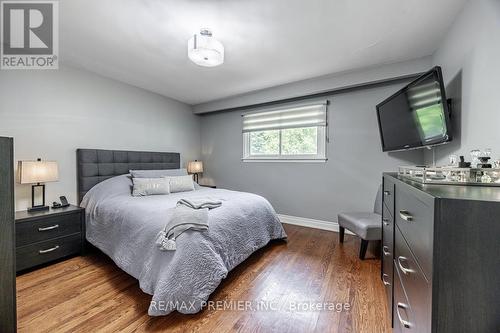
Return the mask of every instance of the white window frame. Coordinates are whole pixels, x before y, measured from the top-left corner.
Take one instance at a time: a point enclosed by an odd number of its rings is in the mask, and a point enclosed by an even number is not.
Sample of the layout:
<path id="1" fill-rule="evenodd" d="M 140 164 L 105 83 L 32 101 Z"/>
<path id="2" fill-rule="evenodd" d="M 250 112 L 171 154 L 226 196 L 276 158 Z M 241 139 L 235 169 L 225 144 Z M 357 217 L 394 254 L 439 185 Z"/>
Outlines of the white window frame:
<path id="1" fill-rule="evenodd" d="M 242 133 L 243 139 L 243 154 L 242 161 L 245 162 L 327 162 L 327 143 L 329 142 L 328 133 L 328 108 L 327 111 L 327 126 L 312 126 L 317 128 L 317 142 L 318 154 L 292 155 L 282 155 L 281 152 L 282 145 L 281 134 L 283 129 L 279 129 L 279 147 L 280 153 L 276 155 L 250 155 L 250 132 L 246 132 Z M 299 126 L 295 128 L 304 128 L 304 126 Z"/>

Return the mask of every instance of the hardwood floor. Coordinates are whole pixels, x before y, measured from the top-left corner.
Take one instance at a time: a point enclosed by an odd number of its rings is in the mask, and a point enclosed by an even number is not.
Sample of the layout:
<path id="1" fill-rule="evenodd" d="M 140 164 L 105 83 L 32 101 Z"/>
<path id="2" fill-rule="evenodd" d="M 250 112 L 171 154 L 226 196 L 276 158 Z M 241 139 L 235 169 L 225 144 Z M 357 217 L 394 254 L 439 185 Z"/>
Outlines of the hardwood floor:
<path id="1" fill-rule="evenodd" d="M 365 261 L 358 260 L 359 239 L 346 235 L 344 244 L 338 244 L 338 233 L 289 225 L 284 225 L 289 237 L 289 242 L 275 241 L 257 252 L 231 272 L 211 297 L 211 301 L 226 301 L 227 305 L 239 301 L 252 301 L 255 310 L 257 304 L 271 304 L 269 310 L 241 311 L 237 308 L 226 310 L 208 307 L 194 316 L 175 313 L 162 317 L 148 317 L 147 311 L 151 297 L 141 291 L 136 280 L 117 268 L 112 261 L 102 254 L 95 253 L 84 257 L 78 257 L 22 275 L 17 278 L 18 328 L 20 332 L 251 332 L 390 332 L 390 328 L 383 286 L 380 280 L 380 261 L 372 258 L 370 247 Z M 324 302 L 347 303 L 351 306 L 347 311 L 310 311 L 290 307 Z"/>

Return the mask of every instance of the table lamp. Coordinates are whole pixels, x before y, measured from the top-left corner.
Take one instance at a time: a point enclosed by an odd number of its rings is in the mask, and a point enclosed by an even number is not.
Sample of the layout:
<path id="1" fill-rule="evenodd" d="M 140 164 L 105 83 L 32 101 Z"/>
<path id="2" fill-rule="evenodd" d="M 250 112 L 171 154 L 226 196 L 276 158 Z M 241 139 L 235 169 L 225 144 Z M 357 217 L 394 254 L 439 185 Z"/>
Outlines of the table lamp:
<path id="1" fill-rule="evenodd" d="M 196 161 L 192 161 L 188 162 L 187 170 L 189 174 L 194 174 L 194 179 L 198 184 L 199 177 L 199 173 L 203 173 L 203 163 L 202 161 L 194 160 Z"/>
<path id="2" fill-rule="evenodd" d="M 39 158 L 37 161 L 19 161 L 18 164 L 19 180 L 20 184 L 32 184 L 32 207 L 27 209 L 29 212 L 36 211 L 47 210 L 50 208 L 45 205 L 45 185 L 42 183 L 58 181 L 58 164 L 54 161 L 43 161 Z M 35 205 L 35 193 L 37 189 L 41 191 L 42 201 L 41 203 Z"/>

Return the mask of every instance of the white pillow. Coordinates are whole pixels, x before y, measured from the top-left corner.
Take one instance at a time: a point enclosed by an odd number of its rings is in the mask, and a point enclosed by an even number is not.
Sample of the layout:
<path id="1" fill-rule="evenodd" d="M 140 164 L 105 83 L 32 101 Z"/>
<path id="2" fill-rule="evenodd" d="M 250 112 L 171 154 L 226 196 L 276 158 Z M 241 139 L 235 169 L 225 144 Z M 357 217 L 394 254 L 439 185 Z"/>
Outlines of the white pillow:
<path id="1" fill-rule="evenodd" d="M 163 177 L 169 182 L 170 188 L 170 192 L 172 193 L 188 191 L 194 191 L 195 189 L 193 179 L 191 175 L 187 175 L 185 176 L 167 177 Z"/>
<path id="2" fill-rule="evenodd" d="M 162 194 L 170 194 L 170 188 L 168 179 L 164 178 L 133 178 L 133 190 L 132 195 L 135 196 L 161 195 Z"/>

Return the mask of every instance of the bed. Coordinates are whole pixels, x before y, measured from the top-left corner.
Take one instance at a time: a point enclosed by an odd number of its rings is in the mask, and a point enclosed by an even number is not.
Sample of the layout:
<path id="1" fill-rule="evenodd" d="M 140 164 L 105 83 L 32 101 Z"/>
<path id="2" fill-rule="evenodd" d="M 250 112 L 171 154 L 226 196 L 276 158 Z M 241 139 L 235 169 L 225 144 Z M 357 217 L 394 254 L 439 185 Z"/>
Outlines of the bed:
<path id="1" fill-rule="evenodd" d="M 285 239 L 286 235 L 273 208 L 266 199 L 255 194 L 196 186 L 196 191 L 141 197 L 132 197 L 131 192 L 132 180 L 127 170 L 179 169 L 181 156 L 177 153 L 165 153 L 78 149 L 77 154 L 79 199 L 86 212 L 86 236 L 88 241 L 107 255 L 123 270 L 138 280 L 141 290 L 153 296 L 148 312 L 151 316 L 166 315 L 174 310 L 183 313 L 196 313 L 202 309 L 211 294 L 232 269 L 273 239 Z M 186 231 L 177 240 L 177 251 L 160 251 L 155 244 L 156 237 L 164 227 L 177 201 L 182 198 L 191 199 L 209 198 L 222 201 L 222 206 L 209 212 L 209 231 Z"/>

